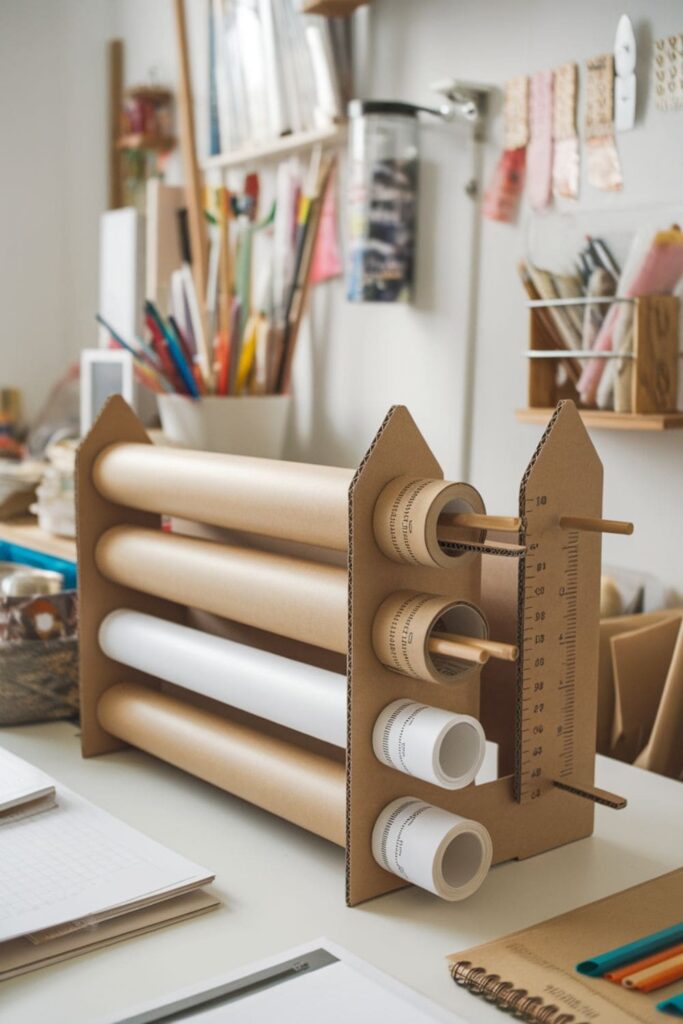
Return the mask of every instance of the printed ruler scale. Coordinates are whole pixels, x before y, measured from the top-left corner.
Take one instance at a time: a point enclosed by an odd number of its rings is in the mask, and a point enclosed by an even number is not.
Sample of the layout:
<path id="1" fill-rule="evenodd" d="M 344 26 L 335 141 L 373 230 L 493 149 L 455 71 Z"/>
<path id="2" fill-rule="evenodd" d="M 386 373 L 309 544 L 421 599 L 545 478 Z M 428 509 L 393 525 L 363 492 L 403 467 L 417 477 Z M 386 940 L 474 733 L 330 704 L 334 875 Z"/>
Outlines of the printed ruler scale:
<path id="1" fill-rule="evenodd" d="M 600 516 L 602 503 L 602 466 L 573 405 L 563 405 L 546 431 L 523 480 L 520 495 L 520 511 L 524 524 L 526 557 L 520 564 L 520 597 L 515 796 L 521 803 L 540 798 L 558 784 L 593 799 L 599 798 L 592 786 L 596 721 L 601 537 L 560 527 L 560 516 Z"/>

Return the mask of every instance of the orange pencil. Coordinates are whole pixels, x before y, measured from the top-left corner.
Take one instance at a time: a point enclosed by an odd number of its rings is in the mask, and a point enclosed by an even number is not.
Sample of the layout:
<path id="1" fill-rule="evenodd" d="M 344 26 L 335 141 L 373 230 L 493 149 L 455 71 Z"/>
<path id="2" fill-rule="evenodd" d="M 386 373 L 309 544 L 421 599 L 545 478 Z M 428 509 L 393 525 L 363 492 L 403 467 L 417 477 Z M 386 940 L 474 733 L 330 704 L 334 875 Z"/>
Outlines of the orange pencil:
<path id="1" fill-rule="evenodd" d="M 633 962 L 613 971 L 606 973 L 603 978 L 619 984 L 628 976 L 652 966 L 661 963 L 674 956 L 683 953 L 683 944 L 679 944 L 674 946 Z"/>
<path id="2" fill-rule="evenodd" d="M 642 992 L 650 992 L 666 986 L 683 978 L 683 953 L 665 960 L 661 963 L 628 976 L 622 983 L 626 987 L 636 989 Z"/>

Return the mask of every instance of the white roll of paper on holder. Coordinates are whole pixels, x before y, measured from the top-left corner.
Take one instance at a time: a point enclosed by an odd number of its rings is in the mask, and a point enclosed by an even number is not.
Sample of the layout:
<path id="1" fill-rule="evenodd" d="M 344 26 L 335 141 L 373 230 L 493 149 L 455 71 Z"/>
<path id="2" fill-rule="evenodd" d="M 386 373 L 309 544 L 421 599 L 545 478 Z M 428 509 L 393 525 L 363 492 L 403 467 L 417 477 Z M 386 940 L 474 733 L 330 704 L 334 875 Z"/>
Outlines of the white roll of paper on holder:
<path id="1" fill-rule="evenodd" d="M 479 721 L 472 716 L 459 714 L 405 699 L 392 702 L 379 715 L 373 731 L 373 749 L 378 760 L 392 768 L 449 790 L 462 788 L 472 783 L 483 762 L 486 742 L 484 731 Z"/>
<path id="2" fill-rule="evenodd" d="M 342 748 L 346 748 L 347 694 L 345 676 L 137 611 L 121 609 L 109 613 L 99 627 L 99 643 L 104 654 L 120 663 L 202 695 Z M 456 789 L 471 784 L 481 765 L 485 750 L 485 734 L 477 719 L 406 700 L 399 700 L 386 707 L 378 718 L 373 735 L 374 750 L 378 759 L 392 768 L 447 789 Z"/>
<path id="3" fill-rule="evenodd" d="M 143 613 L 120 608 L 109 614 L 100 625 L 99 641 L 102 651 L 114 660 L 187 689 L 343 748 L 346 744 L 346 680 L 345 676 Z"/>
<path id="4" fill-rule="evenodd" d="M 459 816 L 412 797 L 401 797 L 387 805 L 377 819 L 372 836 L 372 852 L 377 863 L 386 870 L 448 901 L 462 900 L 476 892 L 483 882 L 490 868 L 493 850 L 490 834 L 482 824 Z"/>

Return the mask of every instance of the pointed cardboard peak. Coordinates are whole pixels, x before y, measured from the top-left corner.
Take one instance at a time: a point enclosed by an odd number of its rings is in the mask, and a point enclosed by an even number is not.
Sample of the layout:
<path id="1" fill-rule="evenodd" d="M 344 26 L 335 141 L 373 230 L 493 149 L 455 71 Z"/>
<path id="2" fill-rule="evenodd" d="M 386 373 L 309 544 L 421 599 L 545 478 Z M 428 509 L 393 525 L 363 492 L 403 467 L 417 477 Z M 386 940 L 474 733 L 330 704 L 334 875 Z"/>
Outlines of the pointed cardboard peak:
<path id="1" fill-rule="evenodd" d="M 542 464 L 551 461 L 559 473 L 576 473 L 574 479 L 578 487 L 589 466 L 593 466 L 601 481 L 602 477 L 602 463 L 574 402 L 570 400 L 563 400 L 558 405 L 543 434 L 523 476 L 519 494 L 523 498 L 529 478 L 534 470 Z"/>
<path id="2" fill-rule="evenodd" d="M 407 408 L 401 404 L 391 407 L 371 443 L 355 474 L 352 485 L 360 478 L 371 456 L 393 456 L 394 462 L 398 453 L 407 467 L 406 474 L 411 472 L 407 464 L 414 460 L 420 465 L 427 459 L 433 467 L 427 475 L 437 478 L 442 478 L 444 473 Z"/>
<path id="3" fill-rule="evenodd" d="M 78 463 L 90 459 L 107 445 L 118 442 L 131 443 L 151 443 L 144 426 L 125 400 L 119 395 L 113 395 L 108 398 L 88 433 L 79 446 Z"/>

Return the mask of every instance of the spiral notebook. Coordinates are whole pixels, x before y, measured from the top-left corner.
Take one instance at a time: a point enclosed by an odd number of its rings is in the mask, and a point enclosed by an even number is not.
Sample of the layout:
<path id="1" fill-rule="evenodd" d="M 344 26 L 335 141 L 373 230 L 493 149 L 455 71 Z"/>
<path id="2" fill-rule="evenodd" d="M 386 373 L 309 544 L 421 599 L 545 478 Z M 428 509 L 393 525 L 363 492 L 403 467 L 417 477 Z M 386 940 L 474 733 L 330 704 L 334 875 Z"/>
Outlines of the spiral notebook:
<path id="1" fill-rule="evenodd" d="M 683 916 L 683 868 L 675 871 L 501 939 L 449 956 L 449 968 L 454 981 L 487 1000 L 533 1024 L 662 1024 L 671 1018 L 656 1010 L 657 1004 L 683 991 L 682 981 L 650 993 L 637 992 L 599 977 L 590 977 L 577 973 L 575 964 L 678 923 Z"/>

